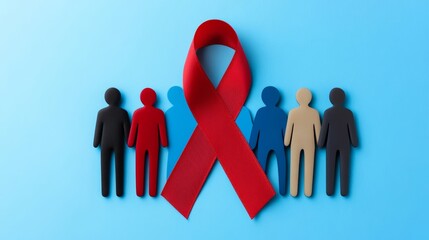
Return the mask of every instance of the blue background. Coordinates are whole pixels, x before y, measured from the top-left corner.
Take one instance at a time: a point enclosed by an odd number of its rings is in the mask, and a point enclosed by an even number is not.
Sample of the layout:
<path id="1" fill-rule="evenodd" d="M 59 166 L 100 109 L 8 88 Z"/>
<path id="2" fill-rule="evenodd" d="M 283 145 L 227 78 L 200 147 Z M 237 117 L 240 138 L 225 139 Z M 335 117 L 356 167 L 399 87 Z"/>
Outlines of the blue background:
<path id="1" fill-rule="evenodd" d="M 429 197 L 427 148 L 429 133 L 429 2 L 424 0 L 296 1 L 109 1 L 102 0 L 42 1 L 2 0 L 0 7 L 0 239 L 309 239 L 428 239 L 427 222 Z M 111 85 L 121 90 L 124 97 L 124 106 L 130 113 L 140 106 L 139 93 L 144 87 L 152 87 L 159 93 L 158 106 L 165 111 L 170 107 L 166 94 L 170 86 L 181 85 L 182 69 L 193 34 L 200 23 L 211 18 L 222 19 L 230 23 L 238 33 L 250 63 L 253 74 L 253 87 L 246 104 L 254 114 L 263 105 L 259 95 L 265 86 L 272 85 L 280 89 L 283 97 L 281 106 L 286 112 L 296 106 L 295 91 L 301 87 L 310 87 L 314 96 L 313 106 L 321 113 L 330 106 L 328 95 L 331 88 L 338 86 L 345 89 L 348 99 L 347 106 L 354 111 L 361 145 L 352 153 L 351 195 L 346 198 L 340 197 L 338 186 L 335 197 L 325 195 L 325 150 L 317 150 L 314 197 L 304 198 L 302 187 L 298 198 L 277 196 L 254 220 L 250 220 L 221 167 L 216 164 L 194 207 L 189 220 L 184 219 L 164 198 L 136 197 L 134 178 L 134 148 L 126 151 L 126 189 L 124 198 L 101 198 L 99 150 L 91 147 L 97 111 L 104 106 L 104 91 Z M 277 168 L 273 157 L 270 162 L 269 177 L 277 190 Z M 162 151 L 160 186 L 165 184 L 167 150 Z"/>

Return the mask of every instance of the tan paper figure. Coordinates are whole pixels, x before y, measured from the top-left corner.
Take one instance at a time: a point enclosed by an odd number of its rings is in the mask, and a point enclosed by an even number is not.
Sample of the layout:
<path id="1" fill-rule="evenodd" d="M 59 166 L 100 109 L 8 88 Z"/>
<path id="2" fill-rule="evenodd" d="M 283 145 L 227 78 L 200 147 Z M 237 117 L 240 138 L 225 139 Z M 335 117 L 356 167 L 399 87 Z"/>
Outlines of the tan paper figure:
<path id="1" fill-rule="evenodd" d="M 319 113 L 314 109 L 308 106 L 312 98 L 311 92 L 306 88 L 302 88 L 297 91 L 296 98 L 300 106 L 290 111 L 287 122 L 284 142 L 285 146 L 291 146 L 290 186 L 290 193 L 293 197 L 297 196 L 298 190 L 299 169 L 300 155 L 302 150 L 304 153 L 305 195 L 308 197 L 312 195 L 313 180 L 314 162 L 315 148 L 319 135 L 321 126 Z"/>

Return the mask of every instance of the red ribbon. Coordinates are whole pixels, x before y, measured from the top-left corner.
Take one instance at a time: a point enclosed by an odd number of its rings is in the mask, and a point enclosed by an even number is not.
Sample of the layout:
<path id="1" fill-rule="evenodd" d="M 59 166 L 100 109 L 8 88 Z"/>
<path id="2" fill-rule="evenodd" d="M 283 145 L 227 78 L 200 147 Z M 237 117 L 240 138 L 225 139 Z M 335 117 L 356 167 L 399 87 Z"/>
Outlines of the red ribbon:
<path id="1" fill-rule="evenodd" d="M 228 23 L 218 20 L 209 20 L 200 25 L 196 32 L 189 51 L 184 68 L 183 81 L 184 92 L 188 104 L 198 124 L 170 176 L 161 194 L 187 219 L 202 187 L 217 157 L 249 215 L 252 219 L 271 200 L 275 192 L 244 137 L 234 121 L 238 115 L 247 97 L 251 84 L 251 73 L 246 57 L 234 29 Z M 213 85 L 200 64 L 196 53 L 198 49 L 215 44 L 226 45 L 236 51 L 217 89 Z"/>

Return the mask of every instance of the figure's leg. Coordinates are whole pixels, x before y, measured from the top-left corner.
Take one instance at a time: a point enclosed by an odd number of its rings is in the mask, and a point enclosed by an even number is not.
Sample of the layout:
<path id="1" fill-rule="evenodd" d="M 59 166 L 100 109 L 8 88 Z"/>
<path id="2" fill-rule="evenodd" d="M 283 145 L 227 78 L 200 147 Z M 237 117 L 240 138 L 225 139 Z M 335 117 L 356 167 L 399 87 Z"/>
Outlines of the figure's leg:
<path id="1" fill-rule="evenodd" d="M 286 195 L 286 183 L 287 175 L 286 156 L 285 151 L 283 146 L 281 146 L 277 149 L 276 154 L 278 166 L 279 187 L 279 191 L 282 196 Z"/>
<path id="2" fill-rule="evenodd" d="M 290 162 L 291 160 L 290 171 L 290 192 L 291 196 L 296 197 L 298 193 L 299 172 L 300 154 L 301 150 L 302 149 L 292 145 L 291 150 L 291 157 Z"/>
<path id="3" fill-rule="evenodd" d="M 158 146 L 156 147 L 151 148 L 153 149 L 149 149 L 148 155 L 149 159 L 149 195 L 154 198 L 157 194 L 158 173 L 159 153 L 159 148 Z"/>
<path id="4" fill-rule="evenodd" d="M 309 198 L 312 194 L 313 184 L 314 164 L 315 149 L 314 148 L 310 148 L 304 149 L 304 162 L 305 174 L 304 172 L 305 178 L 305 184 L 304 182 L 305 188 L 305 195 Z"/>
<path id="5" fill-rule="evenodd" d="M 340 167 L 340 171 L 341 191 L 341 195 L 344 196 L 348 195 L 349 191 L 349 176 L 350 168 L 349 170 L 350 160 L 350 149 L 341 149 L 340 152 L 340 160 L 341 158 Z"/>
<path id="6" fill-rule="evenodd" d="M 145 177 L 144 178 L 145 172 L 145 161 L 146 161 L 145 157 L 146 151 L 145 149 L 141 149 L 138 147 L 136 147 L 136 192 L 137 196 L 141 196 L 140 197 L 144 195 L 144 189 L 145 185 L 144 181 Z"/>
<path id="7" fill-rule="evenodd" d="M 114 153 L 115 151 L 115 164 L 116 182 L 116 194 L 118 197 L 123 196 L 124 188 L 124 147 L 122 146 L 120 147 L 115 148 Z"/>
<path id="8" fill-rule="evenodd" d="M 269 151 L 268 149 L 258 148 L 257 151 L 257 158 L 261 166 L 264 171 L 265 173 L 266 171 L 267 159 Z"/>
<path id="9" fill-rule="evenodd" d="M 101 151 L 101 172 L 102 190 L 102 194 L 105 198 L 109 195 L 110 181 L 110 167 L 111 163 L 112 149 L 107 147 L 103 148 L 102 146 Z"/>
<path id="10" fill-rule="evenodd" d="M 326 153 L 326 192 L 328 196 L 329 196 L 333 195 L 334 191 L 335 183 L 335 173 L 336 159 L 336 155 L 337 149 L 331 149 L 327 148 Z"/>

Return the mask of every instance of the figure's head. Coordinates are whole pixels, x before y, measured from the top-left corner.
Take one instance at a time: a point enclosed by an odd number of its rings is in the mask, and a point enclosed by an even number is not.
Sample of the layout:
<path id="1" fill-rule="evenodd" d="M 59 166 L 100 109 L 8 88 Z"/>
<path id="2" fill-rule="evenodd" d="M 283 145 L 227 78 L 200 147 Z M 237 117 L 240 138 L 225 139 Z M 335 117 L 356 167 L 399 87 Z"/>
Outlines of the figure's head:
<path id="1" fill-rule="evenodd" d="M 274 87 L 270 86 L 266 87 L 265 87 L 262 92 L 262 99 L 266 106 L 276 106 L 280 99 L 280 94 L 278 90 Z"/>
<path id="2" fill-rule="evenodd" d="M 296 99 L 299 104 L 300 105 L 304 105 L 304 106 L 308 105 L 311 101 L 312 99 L 312 95 L 309 89 L 305 88 L 302 88 L 298 90 L 296 94 Z"/>
<path id="3" fill-rule="evenodd" d="M 120 91 L 118 89 L 114 88 L 110 88 L 106 90 L 105 95 L 105 100 L 109 105 L 118 106 L 120 104 L 121 96 Z"/>
<path id="4" fill-rule="evenodd" d="M 141 102 L 146 106 L 153 106 L 156 101 L 156 94 L 154 90 L 150 88 L 147 88 L 143 89 L 140 95 Z"/>
<path id="5" fill-rule="evenodd" d="M 331 103 L 335 106 L 343 105 L 343 104 L 345 100 L 345 95 L 344 91 L 340 88 L 333 88 L 330 93 L 330 99 Z"/>
<path id="6" fill-rule="evenodd" d="M 168 100 L 169 100 L 171 104 L 176 105 L 180 105 L 186 103 L 184 93 L 182 88 L 177 86 L 174 86 L 170 88 L 167 94 Z"/>

